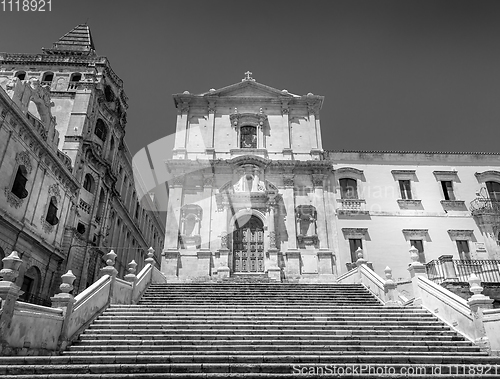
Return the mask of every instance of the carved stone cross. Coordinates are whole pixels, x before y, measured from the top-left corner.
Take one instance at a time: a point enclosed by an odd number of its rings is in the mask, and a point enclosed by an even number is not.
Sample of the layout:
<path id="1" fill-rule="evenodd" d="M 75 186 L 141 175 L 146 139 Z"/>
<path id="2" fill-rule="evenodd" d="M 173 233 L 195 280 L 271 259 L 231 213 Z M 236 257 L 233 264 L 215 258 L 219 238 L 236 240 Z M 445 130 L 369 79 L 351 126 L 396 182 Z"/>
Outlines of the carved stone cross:
<path id="1" fill-rule="evenodd" d="M 252 73 L 253 72 L 248 71 L 246 73 L 245 71 L 245 76 L 244 80 L 255 80 L 251 77 Z"/>

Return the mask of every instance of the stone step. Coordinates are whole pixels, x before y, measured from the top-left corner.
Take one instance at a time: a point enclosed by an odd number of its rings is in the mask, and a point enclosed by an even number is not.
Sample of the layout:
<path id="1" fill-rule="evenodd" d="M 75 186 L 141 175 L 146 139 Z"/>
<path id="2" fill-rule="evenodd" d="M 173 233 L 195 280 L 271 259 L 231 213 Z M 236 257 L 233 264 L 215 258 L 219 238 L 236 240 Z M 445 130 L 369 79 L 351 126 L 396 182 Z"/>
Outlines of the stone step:
<path id="1" fill-rule="evenodd" d="M 295 354 L 287 358 L 288 354 L 273 354 L 268 357 L 288 359 L 299 358 L 312 362 L 323 357 L 328 359 L 323 363 L 337 364 L 341 363 L 406 364 L 431 364 L 500 365 L 500 357 L 495 357 L 482 353 L 469 356 L 462 356 L 455 354 L 445 354 L 441 355 L 420 353 L 416 354 L 403 352 L 399 355 L 377 354 L 369 355 L 354 353 L 319 355 Z M 105 355 L 82 354 L 76 353 L 53 356 L 24 356 L 0 357 L 0 374 L 5 372 L 4 366 L 37 365 L 48 364 L 56 366 L 87 363 L 92 364 L 108 364 L 117 363 L 122 364 L 132 363 L 145 364 L 168 363 L 171 358 L 180 359 L 176 355 L 154 352 L 150 355 L 146 354 L 131 354 Z M 266 359 L 267 356 L 255 352 L 242 354 L 249 357 L 255 356 Z M 231 360 L 231 354 L 222 354 L 219 358 Z M 210 357 L 216 355 L 210 352 L 203 355 Z M 185 359 L 194 359 L 194 357 L 184 354 Z"/>
<path id="2" fill-rule="evenodd" d="M 422 328 L 426 330 L 444 329 L 443 325 L 437 322 L 421 324 L 417 322 L 410 323 L 386 322 L 382 321 L 377 323 L 371 321 L 367 322 L 337 322 L 333 323 L 317 322 L 290 323 L 270 322 L 264 324 L 260 322 L 246 322 L 236 323 L 228 322 L 224 323 L 210 322 L 191 322 L 173 322 L 167 319 L 163 319 L 168 323 L 168 328 L 175 328 L 179 330 L 190 330 L 194 329 L 201 330 L 243 330 L 251 328 L 253 330 L 288 330 L 292 331 L 301 330 L 305 328 L 309 330 L 337 330 L 357 328 L 361 328 L 382 329 L 387 327 L 408 329 L 411 328 Z M 143 321 L 145 320 L 125 320 L 97 320 L 93 326 L 107 326 L 114 327 L 118 325 L 129 327 L 142 326 L 146 323 L 154 322 L 156 320 Z M 165 328 L 160 329 L 167 330 Z"/>
<path id="3" fill-rule="evenodd" d="M 312 315 L 298 313 L 295 315 L 281 315 L 277 313 L 274 315 L 265 314 L 257 315 L 244 315 L 236 313 L 234 314 L 221 316 L 220 313 L 214 313 L 210 315 L 194 313 L 190 314 L 182 315 L 172 312 L 168 314 L 161 312 L 151 312 L 146 316 L 141 312 L 114 312 L 106 311 L 99 319 L 99 321 L 108 320 L 115 320 L 119 319 L 136 320 L 140 319 L 145 320 L 166 319 L 174 321 L 178 320 L 195 321 L 197 320 L 211 322 L 230 320 L 231 321 L 249 321 L 253 320 L 262 322 L 283 321 L 289 322 L 294 321 L 304 322 L 308 320 L 313 321 L 331 322 L 340 321 L 378 321 L 382 320 L 403 322 L 408 321 L 426 322 L 431 321 L 438 321 L 435 317 L 429 314 L 425 315 L 405 316 L 396 315 L 384 316 L 358 316 L 354 315 L 350 316 Z"/>
<path id="4" fill-rule="evenodd" d="M 435 335 L 427 334 L 417 334 L 413 333 L 409 334 L 390 334 L 381 332 L 370 334 L 363 333 L 353 334 L 340 334 L 329 336 L 322 336 L 322 338 L 315 338 L 308 341 L 312 344 L 322 344 L 329 345 L 344 341 L 392 341 L 396 344 L 402 342 L 417 342 L 422 341 L 430 343 L 437 342 L 446 342 L 450 341 L 457 342 L 465 342 L 472 346 L 468 340 L 452 331 L 446 333 L 439 333 Z M 86 333 L 81 335 L 81 341 L 85 340 L 88 335 L 119 335 L 116 337 L 126 338 L 123 336 L 142 336 L 146 339 L 155 339 L 166 336 L 160 330 L 150 329 L 135 329 L 131 330 L 125 329 L 90 329 Z M 289 338 L 282 337 L 282 335 L 270 335 L 269 338 L 263 339 L 263 338 L 248 340 L 248 336 L 236 335 L 224 340 L 219 338 L 211 342 L 215 345 L 237 343 L 250 343 L 255 345 L 276 343 L 287 344 L 303 344 L 305 338 L 293 340 L 293 337 Z M 170 343 L 179 345 L 186 344 L 208 344 L 211 340 L 203 339 L 197 340 L 193 338 L 185 340 L 170 338 Z M 301 338 L 301 336 L 296 337 Z"/>
<path id="5" fill-rule="evenodd" d="M 351 330 L 342 329 L 328 334 L 324 333 L 320 334 L 297 334 L 297 331 L 293 331 L 292 335 L 283 333 L 267 334 L 250 334 L 238 333 L 237 335 L 229 333 L 224 334 L 220 333 L 206 333 L 197 337 L 201 339 L 229 339 L 237 337 L 244 339 L 255 339 L 256 335 L 260 339 L 292 339 L 294 336 L 302 340 L 312 339 L 316 340 L 340 336 L 361 336 L 366 334 L 384 336 L 391 338 L 399 336 L 411 337 L 415 335 L 419 336 L 423 335 L 436 336 L 454 336 L 458 334 L 448 329 L 444 329 L 437 332 L 434 330 L 430 331 L 426 330 L 415 331 L 411 330 L 400 330 L 388 331 L 387 329 L 373 330 L 368 329 L 364 330 L 357 329 Z M 88 329 L 89 334 L 99 329 L 106 331 L 119 329 L 120 333 L 129 334 L 133 331 L 142 330 L 145 328 L 122 327 L 120 328 L 94 327 Z M 177 334 L 172 334 L 171 339 L 185 338 L 186 339 L 196 339 L 197 335 L 190 333 L 186 333 L 181 335 Z M 169 335 L 165 329 L 157 328 L 149 328 L 155 334 L 165 333 L 165 337 Z"/>
<path id="6" fill-rule="evenodd" d="M 233 349 L 237 351 L 258 349 L 269 350 L 276 350 L 276 347 L 280 347 L 289 346 L 292 350 L 296 348 L 302 350 L 314 346 L 328 350 L 336 349 L 337 344 L 342 345 L 347 345 L 404 346 L 442 346 L 465 347 L 471 347 L 475 350 L 479 349 L 475 346 L 471 346 L 470 342 L 465 340 L 450 340 L 411 339 L 382 339 L 378 338 L 368 339 L 337 338 L 328 344 L 321 340 L 317 341 L 311 340 L 306 344 L 302 343 L 294 346 L 292 345 L 299 341 L 291 340 L 257 340 L 249 341 L 232 339 L 226 341 L 220 340 L 212 341 L 209 345 L 208 341 L 199 340 L 205 344 L 192 341 L 182 341 L 178 340 L 174 341 L 166 339 L 160 334 L 138 336 L 134 334 L 86 334 L 75 346 L 84 346 L 88 340 L 97 343 L 107 339 L 111 343 L 124 343 L 121 341 L 129 341 L 131 344 L 138 341 L 144 341 L 150 344 L 167 343 L 168 347 L 164 345 L 166 349 L 178 350 L 195 349 L 211 349 L 220 350 L 223 348 Z M 334 347 L 330 343 L 335 343 Z"/>
<path id="7" fill-rule="evenodd" d="M 305 354 L 324 355 L 328 353 L 343 354 L 347 352 L 356 352 L 370 354 L 399 354 L 403 352 L 423 353 L 432 352 L 442 354 L 453 354 L 455 353 L 465 355 L 473 354 L 484 355 L 477 347 L 467 346 L 426 346 L 404 345 L 383 345 L 377 346 L 367 345 L 339 344 L 327 350 L 323 350 L 308 352 Z M 154 343 L 147 343 L 151 341 L 136 341 L 132 340 L 127 344 L 125 340 L 120 344 L 115 341 L 111 344 L 97 344 L 89 344 L 74 346 L 68 351 L 71 354 L 76 351 L 86 351 L 92 353 L 102 352 L 111 355 L 117 351 L 162 351 L 164 352 L 171 351 L 168 344 Z M 192 348 L 177 351 L 171 356 L 189 356 L 190 362 L 194 359 L 198 360 L 205 356 L 211 350 L 200 350 Z M 276 354 L 285 354 L 290 355 L 297 354 L 297 350 L 271 351 L 260 351 L 260 358 L 264 357 L 269 358 Z M 238 351 L 237 355 L 233 350 L 230 354 L 235 359 L 241 355 L 247 353 L 247 351 Z M 182 357 L 177 362 L 184 362 Z M 220 352 L 228 354 L 228 350 Z"/>
<path id="8" fill-rule="evenodd" d="M 358 327 L 353 329 L 343 328 L 336 329 L 326 328 L 317 330 L 311 329 L 303 329 L 300 325 L 293 329 L 287 328 L 265 328 L 257 329 L 245 327 L 238 328 L 236 327 L 223 329 L 219 328 L 180 328 L 176 328 L 166 324 L 163 328 L 151 327 L 151 329 L 160 330 L 167 335 L 169 335 L 216 334 L 220 336 L 225 335 L 244 335 L 261 336 L 269 334 L 284 335 L 294 334 L 307 335 L 315 335 L 319 330 L 324 335 L 341 335 L 350 334 L 358 331 L 362 332 L 371 331 L 387 331 L 387 326 L 374 326 Z M 412 334 L 408 331 L 414 332 L 416 331 L 434 333 L 448 330 L 447 326 L 437 325 L 435 326 L 415 326 L 410 329 L 402 326 L 395 326 L 391 328 L 389 335 L 394 335 L 398 332 L 405 334 Z M 112 327 L 122 329 L 135 329 L 136 325 L 130 324 L 117 324 Z M 96 325 L 92 328 L 106 328 L 106 325 Z M 146 325 L 139 325 L 143 328 L 150 328 Z"/>

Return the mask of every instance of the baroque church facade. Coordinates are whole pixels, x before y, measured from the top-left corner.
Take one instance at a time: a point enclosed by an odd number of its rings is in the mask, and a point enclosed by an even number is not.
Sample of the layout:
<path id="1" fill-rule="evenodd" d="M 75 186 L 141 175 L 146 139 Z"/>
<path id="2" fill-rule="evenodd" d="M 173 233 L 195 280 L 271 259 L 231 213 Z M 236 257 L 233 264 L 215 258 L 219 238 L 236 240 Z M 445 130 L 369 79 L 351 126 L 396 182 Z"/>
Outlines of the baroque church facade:
<path id="1" fill-rule="evenodd" d="M 95 281 L 103 264 L 103 255 L 113 249 L 117 255 L 117 269 L 122 277 L 127 271 L 127 264 L 133 260 L 142 268 L 149 248 L 153 247 L 158 251 L 164 239 L 164 223 L 156 210 L 157 202 L 153 195 L 138 198 L 132 167 L 132 157 L 124 141 L 127 122 L 126 114 L 128 106 L 122 80 L 114 73 L 107 58 L 96 54 L 90 30 L 87 25 L 79 25 L 40 54 L 0 53 L 0 183 L 2 190 L 0 197 L 0 260 L 14 251 L 18 252 L 23 261 L 17 283 L 25 293 L 23 300 L 50 303 L 48 297 L 54 294 L 61 274 L 71 269 L 76 277 L 74 294 L 79 293 Z"/>
<path id="2" fill-rule="evenodd" d="M 173 158 L 164 162 L 169 175 L 169 201 L 164 249 L 162 253 L 161 270 L 171 282 L 211 281 L 232 276 L 254 277 L 265 276 L 278 281 L 331 282 L 351 268 L 361 251 L 381 277 L 386 266 L 391 266 L 396 280 L 403 282 L 408 279 L 409 248 L 414 245 L 418 250 L 420 262 L 429 262 L 444 256 L 455 259 L 500 259 L 500 161 L 497 153 L 475 153 L 324 151 L 322 145 L 320 119 L 323 97 L 311 94 L 298 95 L 257 83 L 248 71 L 241 82 L 197 95 L 186 92 L 172 96 L 178 112 Z"/>

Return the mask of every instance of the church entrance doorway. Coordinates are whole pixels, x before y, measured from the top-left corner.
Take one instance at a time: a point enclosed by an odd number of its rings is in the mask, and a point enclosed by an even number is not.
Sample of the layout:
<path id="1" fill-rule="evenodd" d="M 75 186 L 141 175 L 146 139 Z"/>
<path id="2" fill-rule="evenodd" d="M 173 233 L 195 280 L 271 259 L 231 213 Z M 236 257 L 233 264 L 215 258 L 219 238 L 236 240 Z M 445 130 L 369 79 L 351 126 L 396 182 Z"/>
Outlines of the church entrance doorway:
<path id="1" fill-rule="evenodd" d="M 236 219 L 236 229 L 233 233 L 233 243 L 234 273 L 253 273 L 264 272 L 264 234 L 262 221 L 257 216 L 252 216 L 248 219 L 244 219 L 246 222 L 241 226 Z"/>

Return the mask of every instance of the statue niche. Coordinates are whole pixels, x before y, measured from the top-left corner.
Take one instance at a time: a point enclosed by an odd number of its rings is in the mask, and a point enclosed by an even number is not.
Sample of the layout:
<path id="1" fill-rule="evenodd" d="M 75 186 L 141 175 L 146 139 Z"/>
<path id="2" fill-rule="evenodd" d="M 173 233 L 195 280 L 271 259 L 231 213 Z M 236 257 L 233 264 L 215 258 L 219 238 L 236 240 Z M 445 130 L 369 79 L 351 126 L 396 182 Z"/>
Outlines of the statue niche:
<path id="1" fill-rule="evenodd" d="M 186 249 L 200 248 L 201 244 L 201 237 L 200 233 L 201 227 L 201 223 L 203 211 L 199 205 L 193 204 L 186 204 L 181 209 L 181 215 L 180 240 L 181 248 Z"/>
<path id="2" fill-rule="evenodd" d="M 295 210 L 296 223 L 297 237 L 297 241 L 300 248 L 314 247 L 317 248 L 319 240 L 317 234 L 317 212 L 314 206 L 310 205 L 298 205 Z"/>

